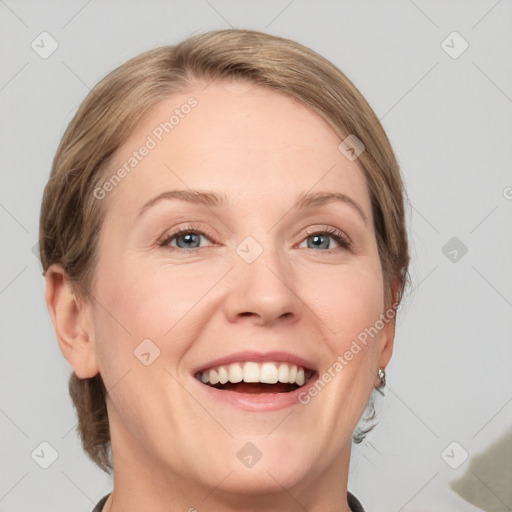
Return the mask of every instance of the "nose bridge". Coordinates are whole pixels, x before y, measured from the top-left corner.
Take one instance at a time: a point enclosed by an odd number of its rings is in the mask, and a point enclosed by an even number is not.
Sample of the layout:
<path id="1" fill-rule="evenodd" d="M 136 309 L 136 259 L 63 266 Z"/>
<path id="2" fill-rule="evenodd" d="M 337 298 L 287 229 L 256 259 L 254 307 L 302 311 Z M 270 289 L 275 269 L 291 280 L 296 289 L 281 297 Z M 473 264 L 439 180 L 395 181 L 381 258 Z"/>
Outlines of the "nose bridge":
<path id="1" fill-rule="evenodd" d="M 231 298 L 227 306 L 229 316 L 233 320 L 238 316 L 247 316 L 251 314 L 259 318 L 260 322 L 267 323 L 274 321 L 279 317 L 297 315 L 298 311 L 298 300 L 292 288 L 293 280 L 292 269 L 286 259 L 286 255 L 280 247 L 276 247 L 271 235 L 260 235 L 261 242 L 253 236 L 249 235 L 242 240 L 235 249 L 235 266 L 232 278 Z"/>

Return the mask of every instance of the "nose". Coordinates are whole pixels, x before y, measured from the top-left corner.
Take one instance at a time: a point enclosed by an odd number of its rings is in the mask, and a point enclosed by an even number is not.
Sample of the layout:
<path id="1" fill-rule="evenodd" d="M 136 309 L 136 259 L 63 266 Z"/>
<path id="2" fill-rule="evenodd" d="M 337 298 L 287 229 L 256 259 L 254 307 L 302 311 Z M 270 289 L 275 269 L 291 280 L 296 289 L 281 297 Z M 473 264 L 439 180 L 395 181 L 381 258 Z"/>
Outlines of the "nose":
<path id="1" fill-rule="evenodd" d="M 265 249 L 254 261 L 245 260 L 242 252 L 235 254 L 235 266 L 230 275 L 230 286 L 224 302 L 225 314 L 230 322 L 247 322 L 256 325 L 263 325 L 268 326 L 280 323 L 292 323 L 298 320 L 302 303 L 298 295 L 293 289 L 293 270 L 287 261 L 284 255 L 277 251 Z"/>

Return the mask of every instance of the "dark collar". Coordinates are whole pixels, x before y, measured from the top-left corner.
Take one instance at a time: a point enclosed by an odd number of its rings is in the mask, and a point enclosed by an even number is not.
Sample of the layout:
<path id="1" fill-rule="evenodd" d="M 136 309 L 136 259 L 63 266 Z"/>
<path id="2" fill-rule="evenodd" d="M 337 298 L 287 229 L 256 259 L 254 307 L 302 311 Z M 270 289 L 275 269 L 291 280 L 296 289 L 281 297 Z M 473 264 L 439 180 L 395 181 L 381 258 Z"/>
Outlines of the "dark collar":
<path id="1" fill-rule="evenodd" d="M 348 503 L 350 508 L 352 512 L 365 512 L 363 507 L 357 498 L 349 492 L 348 493 Z"/>

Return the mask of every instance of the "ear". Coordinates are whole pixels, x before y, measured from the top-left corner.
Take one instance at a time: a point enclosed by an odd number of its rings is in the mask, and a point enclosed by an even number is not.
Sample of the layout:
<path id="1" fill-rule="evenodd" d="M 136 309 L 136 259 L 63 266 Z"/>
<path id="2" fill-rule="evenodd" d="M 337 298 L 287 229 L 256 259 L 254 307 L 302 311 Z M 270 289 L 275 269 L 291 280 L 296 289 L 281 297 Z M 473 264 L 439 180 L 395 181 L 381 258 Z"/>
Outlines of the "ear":
<path id="1" fill-rule="evenodd" d="M 391 304 L 387 306 L 384 312 L 384 322 L 385 326 L 382 332 L 379 343 L 379 350 L 378 359 L 380 368 L 386 368 L 389 363 L 393 352 L 394 344 L 397 307 L 399 294 L 399 280 L 395 279 L 393 283 L 393 299 Z"/>
<path id="2" fill-rule="evenodd" d="M 66 272 L 61 265 L 51 265 L 45 273 L 46 285 L 46 303 L 51 316 L 61 351 L 74 370 L 77 377 L 81 379 L 93 377 L 99 373 L 96 357 L 93 335 L 90 306 L 84 302 L 78 302 Z"/>

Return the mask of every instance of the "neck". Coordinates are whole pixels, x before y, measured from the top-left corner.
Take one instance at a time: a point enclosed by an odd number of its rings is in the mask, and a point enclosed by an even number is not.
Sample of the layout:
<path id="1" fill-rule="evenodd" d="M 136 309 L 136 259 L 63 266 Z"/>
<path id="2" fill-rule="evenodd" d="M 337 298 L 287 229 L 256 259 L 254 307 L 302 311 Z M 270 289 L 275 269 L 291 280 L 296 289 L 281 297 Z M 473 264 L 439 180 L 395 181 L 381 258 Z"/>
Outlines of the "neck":
<path id="1" fill-rule="evenodd" d="M 111 439 L 114 468 L 114 489 L 103 508 L 103 512 L 136 512 L 143 510 L 154 512 L 167 512 L 171 510 L 180 510 L 190 512 L 201 512 L 205 510 L 214 510 L 218 512 L 281 512 L 285 511 L 332 512 L 350 512 L 347 500 L 347 486 L 351 447 L 349 443 L 329 465 L 309 472 L 306 478 L 289 486 L 282 486 L 276 477 L 272 475 L 272 468 L 260 468 L 260 474 L 254 474 L 254 479 L 262 482 L 261 486 L 248 492 L 237 484 L 237 469 L 220 476 L 212 483 L 200 478 L 195 479 L 159 461 L 155 461 L 124 428 L 115 427 L 111 421 Z"/>

